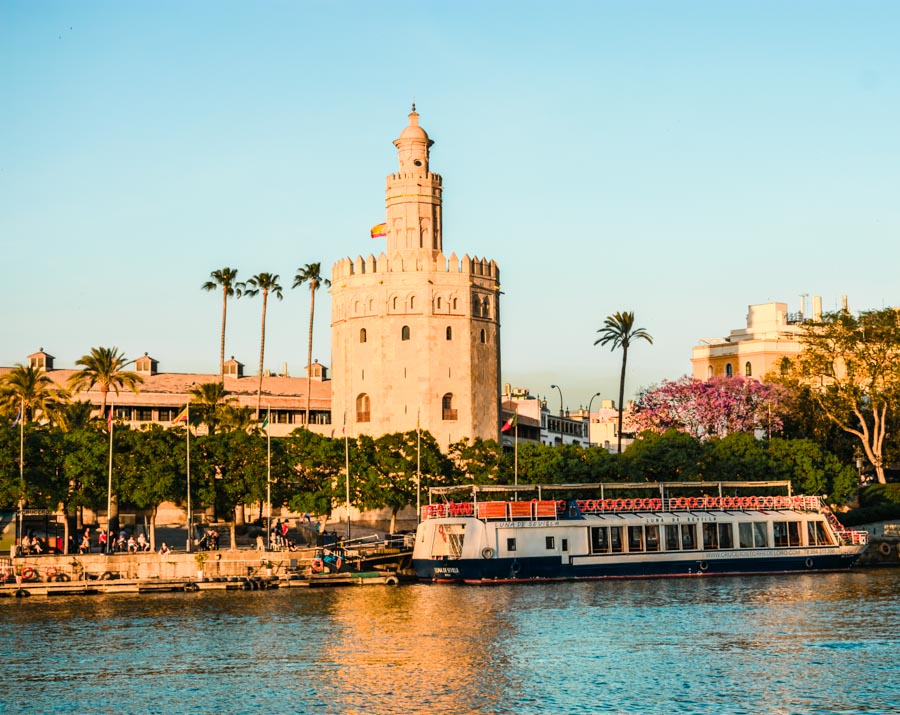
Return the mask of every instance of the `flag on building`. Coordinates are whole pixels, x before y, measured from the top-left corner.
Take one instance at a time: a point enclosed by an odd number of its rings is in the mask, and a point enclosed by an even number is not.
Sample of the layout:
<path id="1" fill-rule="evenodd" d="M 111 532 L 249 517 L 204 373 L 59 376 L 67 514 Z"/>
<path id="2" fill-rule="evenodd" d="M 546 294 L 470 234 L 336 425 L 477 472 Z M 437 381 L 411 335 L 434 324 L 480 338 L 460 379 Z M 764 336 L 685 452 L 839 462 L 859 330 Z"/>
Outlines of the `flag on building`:
<path id="1" fill-rule="evenodd" d="M 501 428 L 501 432 L 506 432 L 512 429 L 517 423 L 517 414 L 514 414 L 505 422 Z"/>
<path id="2" fill-rule="evenodd" d="M 376 225 L 371 228 L 371 238 L 375 238 L 382 237 L 386 236 L 386 223 L 383 223 Z"/>
<path id="3" fill-rule="evenodd" d="M 176 424 L 180 422 L 187 422 L 188 414 L 188 406 L 185 406 L 177 416 L 172 420 L 172 424 Z"/>
<path id="4" fill-rule="evenodd" d="M 270 420 L 270 410 L 267 410 L 267 413 L 260 426 L 261 429 L 265 429 L 268 425 Z"/>

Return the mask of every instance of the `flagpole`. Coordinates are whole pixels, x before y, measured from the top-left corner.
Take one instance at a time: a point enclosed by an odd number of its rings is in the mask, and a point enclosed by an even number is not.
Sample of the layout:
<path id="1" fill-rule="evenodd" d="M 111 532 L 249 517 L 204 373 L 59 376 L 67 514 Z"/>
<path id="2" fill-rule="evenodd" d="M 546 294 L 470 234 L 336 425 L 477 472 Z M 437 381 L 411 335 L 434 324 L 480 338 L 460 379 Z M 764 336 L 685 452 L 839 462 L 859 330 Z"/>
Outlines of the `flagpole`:
<path id="1" fill-rule="evenodd" d="M 186 407 L 186 465 L 187 487 L 187 535 L 186 550 L 189 554 L 192 550 L 193 533 L 192 526 L 191 491 L 190 468 L 190 429 L 189 402 Z"/>
<path id="2" fill-rule="evenodd" d="M 267 546 L 267 550 L 271 550 L 271 513 L 272 509 L 271 500 L 271 457 L 270 420 L 270 406 L 267 405 L 266 429 L 267 447 Z"/>
<path id="3" fill-rule="evenodd" d="M 114 419 L 114 405 L 110 404 L 108 419 L 109 439 L 108 479 L 107 525 L 107 552 L 109 552 L 110 547 L 113 542 L 111 510 L 112 484 L 113 462 L 113 441 Z"/>
<path id="4" fill-rule="evenodd" d="M 346 409 L 344 412 L 344 425 L 345 447 L 346 490 L 346 507 L 347 529 L 347 540 L 349 541 L 351 537 L 350 508 L 350 484 L 349 461 L 349 447 L 348 436 L 346 428 Z"/>

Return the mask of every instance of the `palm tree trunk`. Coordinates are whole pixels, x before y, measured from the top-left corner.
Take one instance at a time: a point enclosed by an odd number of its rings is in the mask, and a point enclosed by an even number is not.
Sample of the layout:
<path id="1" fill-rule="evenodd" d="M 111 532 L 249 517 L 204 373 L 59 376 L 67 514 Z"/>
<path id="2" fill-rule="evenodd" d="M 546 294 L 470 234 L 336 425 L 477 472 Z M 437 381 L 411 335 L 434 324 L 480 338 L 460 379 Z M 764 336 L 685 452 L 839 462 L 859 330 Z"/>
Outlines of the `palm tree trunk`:
<path id="1" fill-rule="evenodd" d="M 223 286 L 223 304 L 221 330 L 220 349 L 220 382 L 224 383 L 224 367 L 225 345 L 226 325 L 227 303 L 227 294 L 228 286 Z"/>
<path id="2" fill-rule="evenodd" d="M 623 346 L 623 356 L 620 380 L 617 433 L 617 453 L 622 454 L 622 437 L 623 409 L 624 391 L 627 357 L 627 347 Z"/>
<path id="3" fill-rule="evenodd" d="M 268 291 L 263 290 L 263 301 L 261 327 L 261 341 L 259 367 L 258 389 L 258 393 L 256 411 L 256 420 L 258 421 L 260 416 L 261 402 L 261 394 L 263 374 L 266 317 L 267 295 Z"/>
<path id="4" fill-rule="evenodd" d="M 314 309 L 315 300 L 316 280 L 310 282 L 311 296 L 311 302 L 309 326 L 308 347 L 307 370 L 307 383 L 306 406 L 305 422 L 307 430 L 309 428 L 310 414 L 311 369 L 313 337 Z"/>

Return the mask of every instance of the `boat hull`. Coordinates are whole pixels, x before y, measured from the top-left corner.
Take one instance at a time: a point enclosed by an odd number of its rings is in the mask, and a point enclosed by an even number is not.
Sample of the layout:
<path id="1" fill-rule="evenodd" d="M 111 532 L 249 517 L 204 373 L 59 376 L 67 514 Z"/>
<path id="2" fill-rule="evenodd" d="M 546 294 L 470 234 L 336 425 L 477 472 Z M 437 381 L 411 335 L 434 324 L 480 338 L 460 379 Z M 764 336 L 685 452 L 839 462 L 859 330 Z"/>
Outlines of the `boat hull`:
<path id="1" fill-rule="evenodd" d="M 413 559 L 413 567 L 418 579 L 437 582 L 517 582 L 679 577 L 698 576 L 817 572 L 846 570 L 852 567 L 860 554 L 831 553 L 827 554 L 801 554 L 782 556 L 723 558 L 716 554 L 706 554 L 682 560 L 626 560 L 597 563 L 560 563 L 559 558 L 550 557 L 439 560 Z"/>

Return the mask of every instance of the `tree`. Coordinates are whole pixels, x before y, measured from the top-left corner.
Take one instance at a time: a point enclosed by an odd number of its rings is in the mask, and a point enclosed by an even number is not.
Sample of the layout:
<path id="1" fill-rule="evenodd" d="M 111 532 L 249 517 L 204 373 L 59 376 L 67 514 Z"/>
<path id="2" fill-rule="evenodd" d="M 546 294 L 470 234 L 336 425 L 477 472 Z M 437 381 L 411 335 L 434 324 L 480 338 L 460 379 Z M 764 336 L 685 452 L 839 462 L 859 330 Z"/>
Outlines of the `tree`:
<path id="1" fill-rule="evenodd" d="M 223 295 L 220 350 L 220 382 L 224 382 L 224 368 L 227 302 L 230 297 L 241 298 L 241 284 L 237 282 L 237 270 L 226 267 L 211 272 L 210 276 L 211 280 L 202 285 L 202 289 L 206 291 L 213 291 L 221 287 Z"/>
<path id="2" fill-rule="evenodd" d="M 628 482 L 699 481 L 702 477 L 703 447 L 699 440 L 686 433 L 672 429 L 659 434 L 648 431 L 640 435 L 619 458 L 621 460 L 620 473 L 623 480 Z"/>
<path id="3" fill-rule="evenodd" d="M 617 452 L 621 454 L 624 391 L 627 359 L 628 350 L 634 340 L 643 339 L 653 344 L 652 336 L 643 329 L 634 327 L 634 312 L 618 312 L 604 320 L 604 327 L 597 331 L 601 337 L 596 340 L 593 345 L 606 345 L 611 343 L 611 350 L 622 347 L 622 363 L 619 392 L 617 442 Z"/>
<path id="4" fill-rule="evenodd" d="M 255 419 L 259 420 L 260 413 L 264 358 L 267 302 L 270 293 L 281 300 L 283 296 L 281 287 L 278 282 L 279 278 L 278 274 L 260 273 L 250 278 L 245 284 L 240 284 L 240 289 L 245 296 L 253 297 L 262 292 L 261 344 L 260 351 L 258 392 Z"/>
<path id="5" fill-rule="evenodd" d="M 12 370 L 0 377 L 0 403 L 4 412 L 17 415 L 23 422 L 36 421 L 41 418 L 49 419 L 57 413 L 68 398 L 67 393 L 57 386 L 41 367 L 27 366 L 17 363 Z"/>
<path id="6" fill-rule="evenodd" d="M 191 403 L 190 420 L 192 424 L 205 424 L 210 435 L 215 434 L 218 427 L 224 416 L 224 408 L 230 403 L 234 402 L 236 398 L 229 398 L 223 382 L 208 382 L 191 388 L 188 393 L 192 395 Z"/>
<path id="7" fill-rule="evenodd" d="M 139 389 L 139 385 L 143 383 L 143 378 L 134 372 L 123 369 L 131 363 L 116 347 L 110 348 L 98 347 L 91 349 L 90 354 L 82 356 L 75 363 L 83 367 L 71 375 L 68 381 L 69 387 L 76 392 L 89 390 L 98 385 L 102 396 L 101 414 L 105 414 L 107 405 L 108 394 L 111 388 L 118 396 L 120 388 L 127 387 L 137 393 Z"/>
<path id="8" fill-rule="evenodd" d="M 330 280 L 321 278 L 321 263 L 311 263 L 298 268 L 294 279 L 293 288 L 297 288 L 305 283 L 309 283 L 311 300 L 310 309 L 308 344 L 306 406 L 305 423 L 308 429 L 310 414 L 311 374 L 315 297 L 316 291 L 323 285 L 327 287 L 331 285 Z"/>
<path id="9" fill-rule="evenodd" d="M 878 482 L 886 483 L 884 468 L 884 450 L 888 424 L 895 415 L 891 412 L 900 395 L 900 311 L 889 308 L 875 311 L 863 311 L 856 317 L 845 311 L 824 314 L 820 321 L 806 322 L 801 338 L 802 352 L 791 364 L 798 378 L 812 386 L 814 398 L 827 417 L 843 430 L 857 438 L 866 457 L 874 468 Z"/>
<path id="10" fill-rule="evenodd" d="M 700 439 L 719 437 L 738 432 L 752 432 L 761 428 L 769 435 L 781 429 L 780 406 L 784 391 L 780 386 L 765 384 L 738 376 L 732 377 L 714 377 L 704 381 L 685 376 L 676 381 L 665 381 L 641 392 L 628 421 L 628 429 L 635 432 L 648 431 L 662 433 L 670 429 L 682 431 Z"/>

